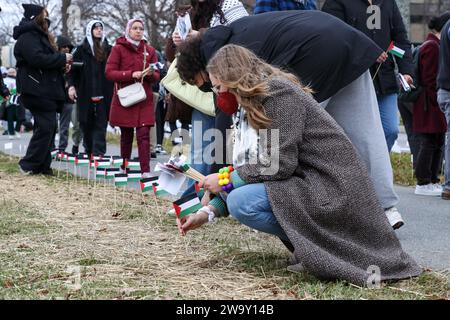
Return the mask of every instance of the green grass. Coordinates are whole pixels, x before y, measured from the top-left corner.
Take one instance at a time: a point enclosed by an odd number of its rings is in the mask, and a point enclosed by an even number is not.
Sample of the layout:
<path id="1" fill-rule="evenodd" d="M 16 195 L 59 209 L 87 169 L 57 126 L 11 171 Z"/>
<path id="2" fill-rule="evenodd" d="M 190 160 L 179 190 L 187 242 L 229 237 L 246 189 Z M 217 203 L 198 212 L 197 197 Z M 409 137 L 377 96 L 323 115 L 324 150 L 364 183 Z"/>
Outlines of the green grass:
<path id="1" fill-rule="evenodd" d="M 401 153 L 399 154 L 395 153 L 391 153 L 390 156 L 393 169 L 394 177 L 394 183 L 399 185 L 410 186 L 416 186 L 416 180 L 414 175 L 412 163 L 411 158 L 411 153 Z"/>
<path id="2" fill-rule="evenodd" d="M 173 218 L 166 215 L 155 216 L 146 212 L 135 202 L 126 202 L 131 193 L 125 192 L 125 204 L 120 210 L 121 214 L 100 231 L 104 226 L 97 219 L 92 230 L 81 235 L 64 225 L 64 219 L 58 219 L 58 224 L 47 221 L 40 208 L 31 206 L 20 197 L 20 185 L 17 185 L 17 200 L 0 196 L 0 299 L 165 299 L 195 299 L 168 277 L 159 276 L 160 266 L 152 266 L 153 256 L 128 255 L 127 249 L 111 241 L 106 244 L 117 252 L 117 257 L 103 253 L 102 249 L 82 248 L 83 241 L 91 244 L 110 232 L 110 228 L 124 228 L 120 236 L 135 230 L 145 230 L 143 241 L 153 248 L 156 243 L 179 241 L 179 251 L 165 263 L 176 265 L 189 251 L 198 259 L 193 276 L 198 272 L 208 272 L 225 275 L 229 273 L 251 277 L 258 283 L 258 290 L 267 290 L 272 298 L 315 299 L 450 299 L 450 277 L 429 271 L 419 277 L 394 283 L 383 284 L 381 288 L 372 290 L 354 286 L 342 281 L 326 282 L 320 281 L 308 274 L 294 274 L 286 270 L 288 254 L 276 239 L 251 231 L 231 219 L 219 219 L 216 224 L 192 233 L 183 241 L 179 239 Z M 17 174 L 17 159 L 0 156 L 0 173 L 3 177 Z M 65 177 L 55 178 L 31 178 L 38 188 L 40 184 L 57 189 L 65 182 Z M 74 288 L 74 274 L 67 269 L 71 266 L 76 266 L 80 269 L 81 288 Z M 397 167 L 402 166 L 407 172 L 408 155 L 393 155 Z M 211 290 L 211 297 L 222 284 L 219 280 L 214 287 L 203 287 L 193 282 L 192 287 L 200 286 L 197 292 Z M 146 202 L 150 211 L 153 199 L 146 197 Z M 92 223 L 87 217 L 77 223 Z M 160 200 L 161 211 L 165 209 L 165 202 Z M 237 289 L 241 285 L 237 279 L 235 285 Z M 159 238 L 153 239 L 156 229 Z M 149 227 L 139 229 L 139 224 Z M 154 251 L 157 256 L 163 253 Z"/>

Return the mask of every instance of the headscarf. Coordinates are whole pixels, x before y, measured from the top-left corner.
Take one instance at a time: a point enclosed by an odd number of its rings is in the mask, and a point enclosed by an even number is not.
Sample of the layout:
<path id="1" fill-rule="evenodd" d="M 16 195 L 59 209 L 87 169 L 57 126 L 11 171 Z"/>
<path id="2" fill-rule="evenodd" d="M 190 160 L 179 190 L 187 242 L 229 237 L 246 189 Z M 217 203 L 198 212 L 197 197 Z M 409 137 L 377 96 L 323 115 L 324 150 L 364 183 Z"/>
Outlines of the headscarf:
<path id="1" fill-rule="evenodd" d="M 92 32 L 94 26 L 98 23 L 102 25 L 103 31 L 103 35 L 101 40 L 102 44 L 105 39 L 105 30 L 103 22 L 102 22 L 98 20 L 93 20 L 89 22 L 86 28 L 86 37 L 89 44 L 91 48 L 92 53 L 95 57 L 94 46 L 94 42 Z"/>
<path id="2" fill-rule="evenodd" d="M 131 28 L 134 23 L 137 22 L 141 22 L 144 27 L 144 23 L 143 20 L 139 19 L 132 19 L 130 20 L 129 20 L 126 27 L 125 36 L 128 42 L 129 42 L 135 46 L 138 47 L 140 43 L 140 41 L 133 40 L 130 35 Z M 143 37 L 143 40 L 145 40 L 145 37 Z"/>

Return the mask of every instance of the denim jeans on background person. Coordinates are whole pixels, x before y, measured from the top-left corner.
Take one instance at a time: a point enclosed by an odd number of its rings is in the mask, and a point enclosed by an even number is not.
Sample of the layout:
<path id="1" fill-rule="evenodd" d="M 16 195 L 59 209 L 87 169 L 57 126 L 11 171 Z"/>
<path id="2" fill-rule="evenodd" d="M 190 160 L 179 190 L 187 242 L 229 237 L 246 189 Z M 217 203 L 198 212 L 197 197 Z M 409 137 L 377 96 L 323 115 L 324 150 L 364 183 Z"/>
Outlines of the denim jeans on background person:
<path id="1" fill-rule="evenodd" d="M 445 160 L 445 166 L 444 170 L 445 174 L 445 188 L 450 190 L 450 91 L 445 90 L 443 89 L 439 89 L 438 94 L 438 100 L 439 106 L 442 111 L 445 115 L 447 123 L 447 135 L 446 139 L 444 156 Z"/>
<path id="2" fill-rule="evenodd" d="M 61 113 L 59 115 L 59 147 L 58 145 L 59 150 L 65 151 L 68 145 L 69 137 L 69 131 L 71 118 L 74 105 L 73 104 L 65 103 Z"/>
<path id="3" fill-rule="evenodd" d="M 205 164 L 204 154 L 207 154 L 209 147 L 212 143 L 211 141 L 203 141 L 203 135 L 207 130 L 215 128 L 215 118 L 211 116 L 205 114 L 195 109 L 194 109 L 192 113 L 192 123 L 191 156 L 191 162 L 190 166 L 204 175 L 208 175 L 212 173 L 211 170 L 211 164 Z M 195 182 L 191 179 L 189 179 L 187 188 L 182 196 L 186 196 L 195 192 Z M 201 130 L 197 130 L 200 122 L 202 125 Z"/>
<path id="4" fill-rule="evenodd" d="M 389 152 L 390 152 L 396 141 L 398 136 L 399 130 L 398 103 L 397 102 L 398 94 L 388 94 L 386 95 L 377 95 L 377 97 L 381 119 L 382 124 Z"/>
<path id="5" fill-rule="evenodd" d="M 227 198 L 227 205 L 229 213 L 237 220 L 241 223 L 253 229 L 266 233 L 274 235 L 285 241 L 289 241 L 288 237 L 281 227 L 273 213 L 268 197 L 265 186 L 262 182 L 257 184 L 248 184 L 232 191 Z"/>

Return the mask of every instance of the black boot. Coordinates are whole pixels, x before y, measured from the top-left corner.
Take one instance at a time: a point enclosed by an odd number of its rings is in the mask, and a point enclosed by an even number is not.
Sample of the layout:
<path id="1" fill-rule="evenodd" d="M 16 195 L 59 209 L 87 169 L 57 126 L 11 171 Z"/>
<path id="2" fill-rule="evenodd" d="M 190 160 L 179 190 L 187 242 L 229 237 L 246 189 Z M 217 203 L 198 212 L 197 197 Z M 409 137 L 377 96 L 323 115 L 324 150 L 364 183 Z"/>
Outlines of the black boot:
<path id="1" fill-rule="evenodd" d="M 72 153 L 73 155 L 77 155 L 79 152 L 79 147 L 74 145 L 72 148 Z"/>

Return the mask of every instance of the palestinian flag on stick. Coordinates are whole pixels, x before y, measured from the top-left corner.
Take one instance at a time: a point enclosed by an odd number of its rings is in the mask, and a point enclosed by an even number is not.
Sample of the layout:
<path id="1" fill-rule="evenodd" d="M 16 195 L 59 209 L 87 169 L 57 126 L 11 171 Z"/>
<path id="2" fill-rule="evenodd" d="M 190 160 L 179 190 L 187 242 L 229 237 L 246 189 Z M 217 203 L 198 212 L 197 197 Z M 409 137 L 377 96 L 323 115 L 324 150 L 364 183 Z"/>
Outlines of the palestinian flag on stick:
<path id="1" fill-rule="evenodd" d="M 62 152 L 58 152 L 57 157 L 58 160 L 62 161 L 66 161 L 66 155 L 65 153 L 61 151 Z"/>
<path id="2" fill-rule="evenodd" d="M 118 168 L 108 168 L 106 169 L 105 170 L 105 175 L 106 179 L 114 179 L 115 174 L 120 174 L 120 169 Z"/>
<path id="3" fill-rule="evenodd" d="M 103 159 L 99 160 L 95 160 L 95 167 L 98 169 L 104 169 L 108 168 L 111 164 L 109 159 Z"/>
<path id="4" fill-rule="evenodd" d="M 392 54 L 400 58 L 404 58 L 403 57 L 405 53 L 405 50 L 402 49 L 395 46 L 393 41 L 392 40 L 389 46 L 387 51 Z"/>
<path id="5" fill-rule="evenodd" d="M 139 158 L 135 158 L 131 160 L 126 160 L 125 165 L 126 168 L 135 169 L 140 169 L 140 162 Z"/>
<path id="6" fill-rule="evenodd" d="M 90 162 L 91 161 L 87 158 L 80 157 L 76 157 L 75 161 L 75 165 L 78 166 L 89 166 Z"/>
<path id="7" fill-rule="evenodd" d="M 120 174 L 115 174 L 114 178 L 114 182 L 115 186 L 126 186 L 128 183 L 128 176 L 125 172 L 125 174 L 122 174 L 118 173 Z"/>
<path id="8" fill-rule="evenodd" d="M 106 176 L 106 171 L 105 169 L 101 169 L 99 168 L 96 172 L 96 178 L 105 178 Z"/>
<path id="9" fill-rule="evenodd" d="M 198 210 L 202 208 L 201 202 L 200 201 L 196 193 L 193 193 L 173 203 L 173 206 L 175 210 L 176 214 L 179 219 L 181 219 L 190 214 L 196 213 Z"/>
<path id="10" fill-rule="evenodd" d="M 67 161 L 70 163 L 75 163 L 76 158 L 77 157 L 72 154 L 68 154 L 66 155 L 67 157 Z"/>
<path id="11" fill-rule="evenodd" d="M 112 166 L 117 167 L 119 167 L 123 165 L 124 163 L 124 161 L 122 157 L 120 157 L 116 156 L 118 157 L 113 157 L 112 162 Z"/>
<path id="12" fill-rule="evenodd" d="M 133 182 L 139 182 L 141 179 L 142 175 L 140 170 L 129 170 L 127 171 L 128 175 L 128 181 Z"/>
<path id="13" fill-rule="evenodd" d="M 153 186 L 153 190 L 156 197 L 161 197 L 167 195 L 169 195 L 169 193 L 165 190 L 160 187 L 158 183 L 154 183 Z"/>
<path id="14" fill-rule="evenodd" d="M 52 149 L 51 154 L 52 159 L 56 159 L 57 156 L 59 152 L 59 150 L 53 150 Z"/>
<path id="15" fill-rule="evenodd" d="M 140 180 L 141 190 L 143 193 L 147 192 L 151 190 L 153 190 L 153 184 L 159 179 L 156 175 L 156 177 L 152 177 L 143 179 Z"/>

